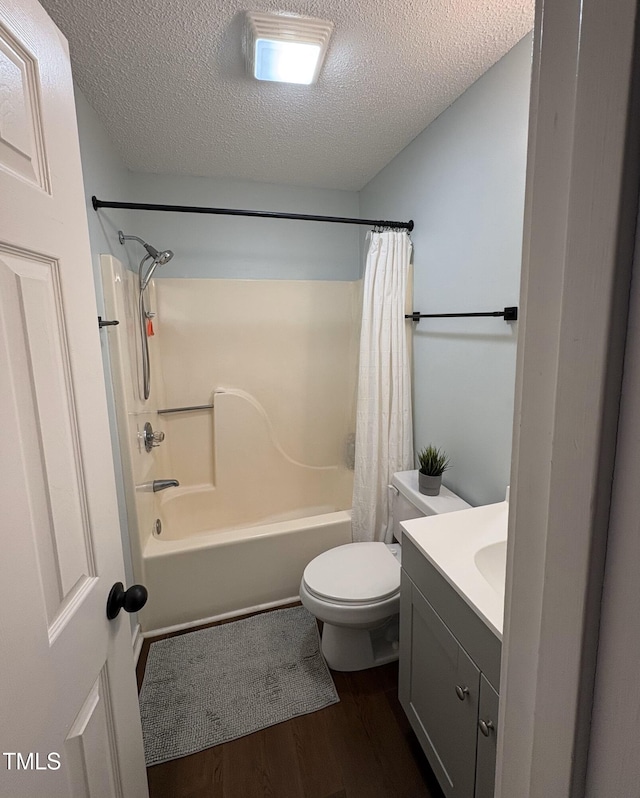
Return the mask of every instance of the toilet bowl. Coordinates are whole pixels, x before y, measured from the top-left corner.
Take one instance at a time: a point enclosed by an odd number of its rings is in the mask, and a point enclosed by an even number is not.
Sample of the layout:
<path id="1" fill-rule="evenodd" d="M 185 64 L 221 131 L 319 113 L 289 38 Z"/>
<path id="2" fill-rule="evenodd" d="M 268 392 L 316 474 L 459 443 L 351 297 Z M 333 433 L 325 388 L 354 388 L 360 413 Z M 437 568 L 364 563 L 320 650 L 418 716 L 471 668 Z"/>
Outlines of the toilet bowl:
<path id="1" fill-rule="evenodd" d="M 401 548 L 400 543 L 365 542 L 342 545 L 324 552 L 310 562 L 304 571 L 300 587 L 300 598 L 303 605 L 323 623 L 322 638 L 322 652 L 330 668 L 339 671 L 363 670 L 396 660 L 398 656 Z M 395 474 L 392 480 L 393 532 L 396 540 L 401 541 L 400 521 L 468 508 L 468 504 L 443 486 L 439 496 L 429 497 L 419 493 L 417 470 Z"/>
<path id="2" fill-rule="evenodd" d="M 398 639 L 398 619 L 400 596 L 400 580 L 399 545 L 389 546 L 383 543 L 370 542 L 346 544 L 327 551 L 315 558 L 305 569 L 300 588 L 300 597 L 304 606 L 324 624 L 322 634 L 322 651 L 330 667 L 340 671 L 362 670 L 397 659 Z"/>

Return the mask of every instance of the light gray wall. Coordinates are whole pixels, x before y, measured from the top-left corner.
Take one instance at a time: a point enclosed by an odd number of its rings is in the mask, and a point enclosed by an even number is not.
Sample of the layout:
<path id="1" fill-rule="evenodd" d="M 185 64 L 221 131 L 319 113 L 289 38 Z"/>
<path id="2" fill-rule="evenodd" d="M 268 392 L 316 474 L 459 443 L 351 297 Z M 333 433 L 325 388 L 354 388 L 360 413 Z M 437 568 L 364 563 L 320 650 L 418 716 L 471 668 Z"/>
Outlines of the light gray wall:
<path id="1" fill-rule="evenodd" d="M 522 237 L 532 39 L 528 35 L 444 112 L 364 188 L 360 196 L 362 217 L 414 219 L 414 308 L 424 313 L 491 311 L 518 304 Z M 499 319 L 422 320 L 414 329 L 414 405 L 416 450 L 432 443 L 447 449 L 453 465 L 443 481 L 473 505 L 502 501 L 509 478 L 514 391 L 517 324 L 507 324 Z"/>
<path id="2" fill-rule="evenodd" d="M 126 212 L 116 211 L 106 217 L 102 214 L 96 214 L 91 205 L 91 195 L 119 196 L 128 194 L 130 176 L 93 110 L 76 86 L 75 90 L 76 108 L 85 193 L 87 204 L 87 213 L 94 278 L 99 315 L 104 318 L 104 302 L 99 263 L 99 254 L 110 253 L 123 258 L 117 235 L 118 226 L 127 226 Z M 134 580 L 131 559 L 128 524 L 125 506 L 124 487 L 115 415 L 115 403 L 113 395 L 107 339 L 108 330 L 100 332 L 105 378 L 118 502 L 121 533 L 125 565 L 125 576 L 127 585 L 133 584 Z M 133 628 L 135 620 L 133 614 L 130 620 Z"/>
<path id="3" fill-rule="evenodd" d="M 131 174 L 125 167 L 99 119 L 76 85 L 75 90 L 77 116 L 87 212 L 94 272 L 99 278 L 99 255 L 109 253 L 122 259 L 122 248 L 118 241 L 117 230 L 128 225 L 128 211 L 112 210 L 96 213 L 91 204 L 91 198 L 93 194 L 102 198 L 127 197 L 131 191 Z M 101 281 L 97 278 L 96 284 L 99 303 L 102 297 Z"/>
<path id="4" fill-rule="evenodd" d="M 129 231 L 152 243 L 158 249 L 172 249 L 176 255 L 172 261 L 155 273 L 160 277 L 191 277 L 353 280 L 359 277 L 359 236 L 358 227 L 314 222 L 203 215 L 159 213 L 131 211 Z M 166 204 L 179 204 L 324 215 L 359 217 L 359 198 L 356 192 L 287 186 L 237 180 L 133 173 L 128 200 Z"/>

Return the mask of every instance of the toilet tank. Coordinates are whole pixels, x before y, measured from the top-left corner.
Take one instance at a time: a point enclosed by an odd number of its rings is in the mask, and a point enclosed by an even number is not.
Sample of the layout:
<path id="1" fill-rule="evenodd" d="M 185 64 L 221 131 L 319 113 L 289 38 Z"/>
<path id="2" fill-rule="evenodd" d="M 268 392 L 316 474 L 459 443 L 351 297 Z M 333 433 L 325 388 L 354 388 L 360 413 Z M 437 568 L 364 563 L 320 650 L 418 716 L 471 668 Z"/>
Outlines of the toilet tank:
<path id="1" fill-rule="evenodd" d="M 418 485 L 418 470 L 412 470 L 397 473 L 393 475 L 391 483 L 393 489 L 393 533 L 396 540 L 401 543 L 402 531 L 400 527 L 400 522 L 416 518 L 471 508 L 470 505 L 443 485 L 438 496 L 427 496 L 419 492 Z"/>

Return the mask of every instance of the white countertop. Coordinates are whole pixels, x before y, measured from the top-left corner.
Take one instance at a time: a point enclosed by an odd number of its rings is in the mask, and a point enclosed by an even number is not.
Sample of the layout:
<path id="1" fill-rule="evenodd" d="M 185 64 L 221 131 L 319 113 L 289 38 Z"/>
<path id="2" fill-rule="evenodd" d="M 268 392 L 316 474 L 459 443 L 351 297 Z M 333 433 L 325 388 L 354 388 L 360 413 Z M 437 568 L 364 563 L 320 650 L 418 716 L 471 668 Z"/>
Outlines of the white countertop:
<path id="1" fill-rule="evenodd" d="M 401 522 L 404 532 L 420 551 L 493 632 L 502 640 L 504 605 L 504 588 L 506 568 L 506 549 L 508 514 L 508 502 L 502 502 L 443 514 Z"/>

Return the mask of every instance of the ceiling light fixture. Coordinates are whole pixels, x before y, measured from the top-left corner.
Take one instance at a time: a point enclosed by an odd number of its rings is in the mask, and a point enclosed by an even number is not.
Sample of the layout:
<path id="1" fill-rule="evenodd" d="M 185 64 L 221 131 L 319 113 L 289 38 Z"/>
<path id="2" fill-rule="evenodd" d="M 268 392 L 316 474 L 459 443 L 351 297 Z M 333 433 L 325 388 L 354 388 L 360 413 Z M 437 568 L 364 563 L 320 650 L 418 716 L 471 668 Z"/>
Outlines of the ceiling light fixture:
<path id="1" fill-rule="evenodd" d="M 245 36 L 245 56 L 249 73 L 258 80 L 294 83 L 307 85 L 315 82 L 322 66 L 333 26 L 331 22 L 319 19 L 283 14 L 270 14 L 247 11 L 246 15 Z"/>

